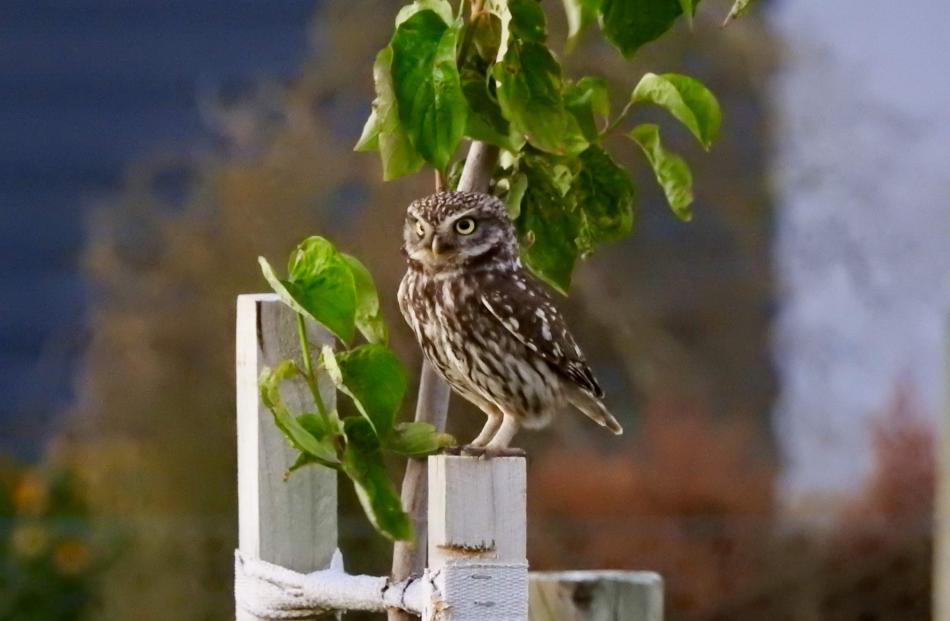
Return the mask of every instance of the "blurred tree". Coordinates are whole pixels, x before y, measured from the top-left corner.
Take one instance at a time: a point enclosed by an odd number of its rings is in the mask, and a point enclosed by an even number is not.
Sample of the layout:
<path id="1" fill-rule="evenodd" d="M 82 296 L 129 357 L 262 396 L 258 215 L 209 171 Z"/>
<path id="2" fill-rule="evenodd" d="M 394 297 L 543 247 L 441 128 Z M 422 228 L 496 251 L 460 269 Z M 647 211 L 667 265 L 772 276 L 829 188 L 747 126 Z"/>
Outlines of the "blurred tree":
<path id="1" fill-rule="evenodd" d="M 762 434 L 749 421 L 718 419 L 704 408 L 660 397 L 647 406 L 641 437 L 630 440 L 625 454 L 605 455 L 603 450 L 562 446 L 538 459 L 532 466 L 529 499 L 532 527 L 529 555 L 535 569 L 600 566 L 657 570 L 665 577 L 669 620 L 714 621 L 851 621 L 864 620 L 925 621 L 930 618 L 932 535 L 935 478 L 934 437 L 928 421 L 914 408 L 912 396 L 901 385 L 890 408 L 874 427 L 875 466 L 868 484 L 848 498 L 839 498 L 838 514 L 826 510 L 822 527 L 788 524 L 775 513 L 773 499 L 774 461 L 764 449 Z M 575 474 L 566 481 L 565 462 Z"/>
<path id="2" fill-rule="evenodd" d="M 88 604 L 94 600 L 99 575 L 109 559 L 109 542 L 95 538 L 89 519 L 89 511 L 82 497 L 82 490 L 72 472 L 47 464 L 26 468 L 0 460 L 0 617 L 6 621 L 78 621 L 89 618 Z"/>
<path id="3" fill-rule="evenodd" d="M 165 619 L 170 609 L 183 621 L 224 618 L 231 608 L 231 552 L 236 542 L 233 370 L 234 297 L 239 293 L 264 289 L 255 256 L 283 257 L 302 237 L 318 231 L 365 260 L 376 277 L 390 318 L 398 320 L 393 293 L 404 268 L 396 250 L 406 203 L 430 191 L 431 181 L 417 177 L 382 186 L 375 157 L 351 153 L 372 96 L 371 60 L 388 35 L 399 3 L 358 0 L 323 4 L 315 22 L 313 52 L 291 84 L 262 84 L 237 102 L 205 101 L 209 121 L 221 135 L 221 148 L 211 155 L 161 159 L 131 169 L 121 194 L 97 214 L 85 254 L 87 273 L 97 292 L 90 319 L 92 338 L 79 379 L 80 395 L 60 444 L 64 455 L 82 473 L 101 526 L 125 533 L 129 545 L 103 583 L 101 619 Z M 673 387 L 719 414 L 748 417 L 762 428 L 772 390 L 766 340 L 769 302 L 768 203 L 765 182 L 765 146 L 754 138 L 767 134 L 763 88 L 770 45 L 760 23 L 750 19 L 721 32 L 717 24 L 728 4 L 701 10 L 692 33 L 681 27 L 668 42 L 649 48 L 644 62 L 655 68 L 684 66 L 715 90 L 728 113 L 714 158 L 693 157 L 699 195 L 693 224 L 683 225 L 673 218 L 631 143 L 616 151 L 639 171 L 644 194 L 634 235 L 587 264 L 577 276 L 578 292 L 566 307 L 610 395 L 612 410 L 629 419 L 644 397 Z M 619 85 L 617 101 L 631 90 L 636 72 L 606 43 L 583 43 L 564 62 L 606 76 Z M 385 573 L 387 552 L 359 519 L 343 523 L 344 544 L 361 553 L 348 556 L 350 569 Z M 458 414 L 468 407 L 455 400 L 449 425 L 464 436 L 473 432 L 481 417 Z M 418 368 L 418 354 L 406 330 L 396 330 L 392 342 L 411 368 Z M 563 433 L 583 421 L 564 419 L 556 428 L 562 443 L 596 442 L 595 434 Z M 671 147 L 689 153 L 691 142 L 671 129 Z M 564 23 L 553 23 L 552 40 L 563 40 Z M 539 453 L 551 437 L 531 439 Z"/>
<path id="4" fill-rule="evenodd" d="M 545 454 L 531 469 L 529 504 L 533 529 L 529 556 L 535 568 L 610 567 L 659 571 L 664 576 L 670 618 L 700 618 L 756 585 L 771 556 L 773 509 L 772 489 L 776 471 L 760 431 L 750 419 L 717 419 L 707 408 L 659 395 L 646 407 L 640 437 L 628 439 L 622 454 L 605 455 L 604 450 L 564 446 Z M 563 475 L 566 462 L 576 474 L 566 483 Z"/>

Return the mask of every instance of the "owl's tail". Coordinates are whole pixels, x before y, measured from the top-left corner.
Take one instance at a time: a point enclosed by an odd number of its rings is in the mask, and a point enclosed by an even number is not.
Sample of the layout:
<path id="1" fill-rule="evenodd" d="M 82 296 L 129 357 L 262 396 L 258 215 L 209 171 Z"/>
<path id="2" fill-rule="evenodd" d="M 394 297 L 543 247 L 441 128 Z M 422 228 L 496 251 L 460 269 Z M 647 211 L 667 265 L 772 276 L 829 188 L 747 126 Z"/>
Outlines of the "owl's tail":
<path id="1" fill-rule="evenodd" d="M 621 425 L 607 409 L 601 401 L 589 393 L 581 389 L 574 389 L 568 395 L 568 400 L 589 418 L 601 426 L 606 428 L 616 435 L 620 435 L 624 432 Z"/>

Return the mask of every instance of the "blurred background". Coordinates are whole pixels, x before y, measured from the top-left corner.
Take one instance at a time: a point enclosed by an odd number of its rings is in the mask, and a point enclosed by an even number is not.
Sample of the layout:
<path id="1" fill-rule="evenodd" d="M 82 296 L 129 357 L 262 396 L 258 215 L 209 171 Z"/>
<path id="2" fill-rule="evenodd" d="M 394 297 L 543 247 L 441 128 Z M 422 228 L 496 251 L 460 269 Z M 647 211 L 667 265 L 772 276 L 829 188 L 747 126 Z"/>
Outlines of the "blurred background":
<path id="1" fill-rule="evenodd" d="M 669 620 L 925 620 L 931 615 L 936 433 L 946 395 L 945 347 L 950 306 L 950 143 L 947 21 L 950 8 L 938 0 L 917 0 L 913 11 L 882 1 L 762 0 L 750 16 L 720 30 L 729 2 L 704 1 L 692 33 L 683 25 L 629 64 L 594 36 L 563 59 L 568 68 L 609 77 L 617 105 L 646 70 L 685 72 L 706 81 L 724 105 L 724 136 L 708 156 L 678 131 L 668 134 L 693 165 L 699 192 L 692 224 L 676 221 L 629 143 L 609 147 L 637 173 L 638 209 L 635 233 L 585 262 L 564 308 L 608 392 L 608 404 L 630 431 L 619 441 L 569 417 L 521 440 L 529 450 L 530 561 L 535 569 L 608 567 L 657 570 L 665 576 Z M 310 234 L 324 234 L 371 266 L 385 298 L 397 350 L 413 369 L 420 359 L 393 301 L 402 266 L 394 238 L 409 200 L 432 191 L 425 173 L 383 185 L 376 156 L 351 152 L 372 100 L 371 59 L 388 38 L 399 2 L 384 0 L 154 0 L 4 0 L 0 5 L 0 512 L 0 619 L 12 621 L 92 619 L 197 621 L 232 618 L 232 552 L 237 536 L 233 367 L 234 297 L 266 288 L 255 260 L 260 253 L 280 263 L 297 241 Z M 389 548 L 371 532 L 344 486 L 342 535 L 350 570 L 386 573 Z M 482 421 L 454 399 L 449 429 L 465 437 Z M 564 23 L 558 2 L 545 0 L 555 41 L 563 41 Z"/>

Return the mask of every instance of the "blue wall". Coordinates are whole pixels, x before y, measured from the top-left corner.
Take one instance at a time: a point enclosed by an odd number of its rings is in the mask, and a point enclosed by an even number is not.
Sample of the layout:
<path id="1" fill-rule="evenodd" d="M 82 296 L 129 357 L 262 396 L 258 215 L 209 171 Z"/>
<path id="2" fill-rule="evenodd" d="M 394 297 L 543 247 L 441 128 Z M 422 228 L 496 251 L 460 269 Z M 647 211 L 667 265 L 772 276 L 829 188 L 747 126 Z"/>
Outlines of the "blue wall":
<path id="1" fill-rule="evenodd" d="M 181 0 L 4 0 L 0 5 L 0 448 L 33 455 L 51 429 L 56 412 L 69 402 L 71 375 L 84 341 L 84 313 L 87 296 L 77 262 L 83 241 L 85 217 L 97 197 L 114 190 L 127 163 L 169 145 L 206 145 L 210 138 L 200 119 L 196 101 L 200 90 L 234 80 L 252 79 L 258 75 L 290 75 L 307 50 L 308 25 L 315 7 L 314 0 L 242 1 Z"/>

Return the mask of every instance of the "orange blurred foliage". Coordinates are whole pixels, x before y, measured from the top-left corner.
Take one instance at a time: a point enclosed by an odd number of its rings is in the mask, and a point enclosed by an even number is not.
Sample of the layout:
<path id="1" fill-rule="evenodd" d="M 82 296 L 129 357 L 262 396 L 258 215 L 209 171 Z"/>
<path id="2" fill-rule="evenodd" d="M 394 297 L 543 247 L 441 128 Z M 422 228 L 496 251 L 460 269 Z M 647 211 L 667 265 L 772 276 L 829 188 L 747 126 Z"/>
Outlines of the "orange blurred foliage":
<path id="1" fill-rule="evenodd" d="M 659 397 L 646 406 L 639 435 L 627 441 L 621 452 L 611 455 L 599 450 L 546 452 L 531 468 L 531 509 L 534 533 L 531 559 L 533 567 L 546 569 L 581 566 L 655 570 L 665 577 L 670 607 L 687 614 L 703 614 L 756 579 L 762 562 L 764 534 L 772 520 L 772 490 L 776 469 L 762 448 L 769 445 L 763 434 L 748 418 L 717 419 L 696 404 L 680 404 L 674 399 Z M 564 546 L 548 546 L 551 541 L 562 542 Z"/>
<path id="2" fill-rule="evenodd" d="M 917 412 L 909 389 L 899 386 L 892 405 L 874 425 L 875 466 L 864 487 L 846 500 L 829 526 L 791 523 L 776 508 L 773 488 L 776 472 L 765 433 L 744 417 L 718 418 L 702 407 L 668 398 L 655 399 L 646 406 L 639 433 L 614 454 L 600 448 L 584 449 L 552 448 L 530 466 L 531 558 L 533 568 L 542 570 L 572 567 L 643 569 L 659 572 L 665 579 L 668 620 L 720 621 L 921 621 L 929 619 L 935 468 L 933 427 Z"/>

